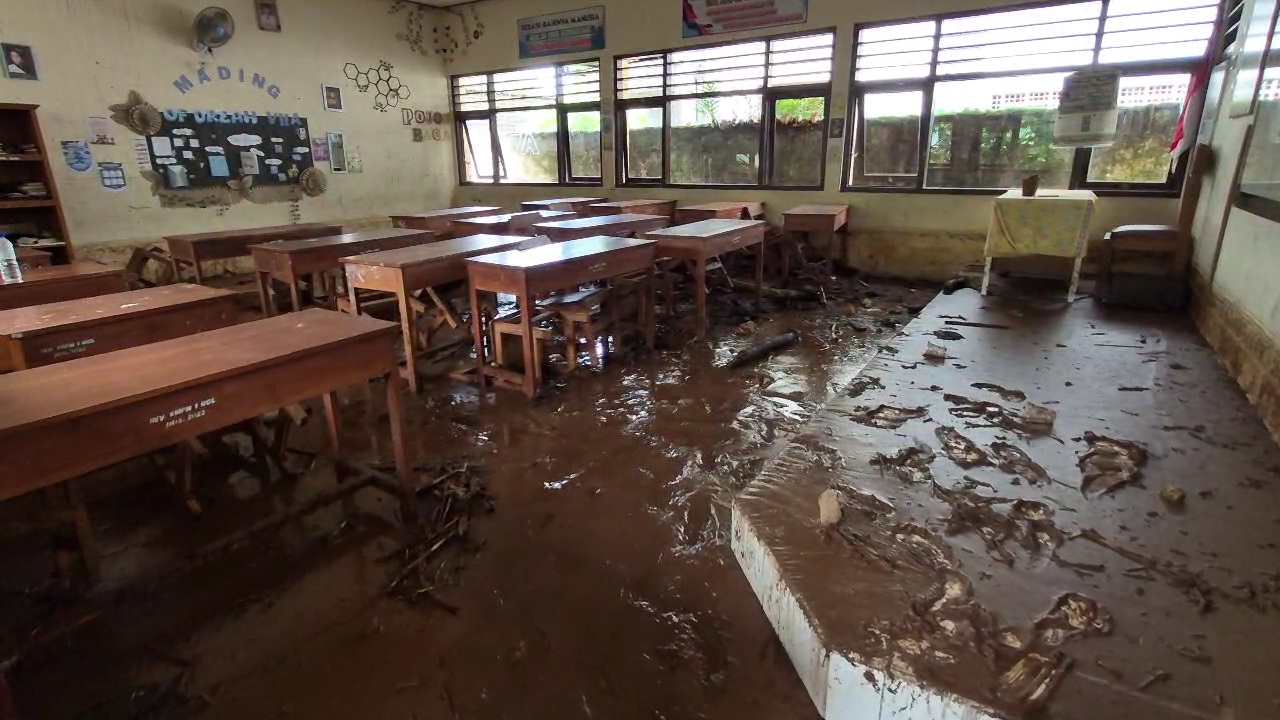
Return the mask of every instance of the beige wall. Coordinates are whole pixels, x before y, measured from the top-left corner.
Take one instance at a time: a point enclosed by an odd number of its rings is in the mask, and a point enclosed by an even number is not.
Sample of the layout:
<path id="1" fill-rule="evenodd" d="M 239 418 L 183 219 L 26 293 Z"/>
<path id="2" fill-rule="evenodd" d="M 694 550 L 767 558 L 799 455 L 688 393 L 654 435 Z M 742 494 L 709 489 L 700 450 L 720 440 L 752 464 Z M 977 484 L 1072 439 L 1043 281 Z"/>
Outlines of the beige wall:
<path id="1" fill-rule="evenodd" d="M 477 6 L 486 34 L 448 68 L 450 74 L 494 70 L 572 59 L 601 57 L 607 115 L 611 109 L 614 55 L 814 29 L 837 29 L 832 116 L 846 116 L 854 24 L 1018 3 L 998 0 L 968 0 L 949 2 L 929 0 L 811 0 L 808 24 L 689 40 L 682 39 L 679 2 L 640 2 L 630 0 L 486 0 Z M 783 210 L 802 203 L 850 204 L 854 241 L 852 245 L 856 265 L 867 269 L 915 277 L 948 277 L 965 264 L 978 261 L 988 221 L 991 197 L 929 194 L 839 193 L 842 156 L 840 141 L 829 144 L 824 192 L 614 189 L 614 158 L 605 153 L 605 187 L 591 190 L 617 199 L 648 197 L 679 200 L 681 204 L 724 199 L 764 200 L 771 220 L 778 221 Z M 605 4 L 607 48 L 602 52 L 527 61 L 518 60 L 516 22 L 521 17 Z M 1091 230 L 1095 239 L 1117 224 L 1174 222 L 1177 203 L 1168 199 L 1103 198 Z M 520 200 L 564 194 L 557 188 L 459 186 L 454 198 L 457 205 L 478 202 L 515 208 Z"/>
<path id="2" fill-rule="evenodd" d="M 415 54 L 395 38 L 404 20 L 387 12 L 390 0 L 281 0 L 282 34 L 258 30 L 251 0 L 0 0 L 0 41 L 32 45 L 42 79 L 38 83 L 0 78 L 0 96 L 4 101 L 40 104 L 39 117 L 55 165 L 55 176 L 76 246 L 149 240 L 164 234 L 290 223 L 290 205 L 241 202 L 225 209 L 161 208 L 132 158 L 132 133 L 115 125 L 116 147 L 93 146 L 94 159 L 125 163 L 128 190 L 115 193 L 102 189 L 96 172 L 74 173 L 62 162 L 59 140 L 86 138 L 86 116 L 106 116 L 108 105 L 121 102 L 134 89 L 159 108 L 246 110 L 302 114 L 313 132 L 344 131 L 348 148 L 358 148 L 363 160 L 364 174 L 331 175 L 328 194 L 301 201 L 302 221 L 343 221 L 375 215 L 442 207 L 449 202 L 455 183 L 452 141 L 413 143 L 397 112 L 382 113 L 373 109 L 373 94 L 360 94 L 342 72 L 347 61 L 367 66 L 388 60 L 411 90 L 410 107 L 447 111 L 447 86 L 442 62 Z M 282 90 L 278 100 L 248 83 L 216 81 L 195 87 L 184 95 L 172 84 L 183 73 L 196 82 L 201 57 L 191 49 L 191 24 L 196 12 L 213 3 L 227 8 L 236 19 L 236 35 L 210 62 L 210 73 L 219 65 L 263 74 Z M 348 107 L 345 113 L 325 113 L 321 101 L 321 83 L 342 85 Z"/>

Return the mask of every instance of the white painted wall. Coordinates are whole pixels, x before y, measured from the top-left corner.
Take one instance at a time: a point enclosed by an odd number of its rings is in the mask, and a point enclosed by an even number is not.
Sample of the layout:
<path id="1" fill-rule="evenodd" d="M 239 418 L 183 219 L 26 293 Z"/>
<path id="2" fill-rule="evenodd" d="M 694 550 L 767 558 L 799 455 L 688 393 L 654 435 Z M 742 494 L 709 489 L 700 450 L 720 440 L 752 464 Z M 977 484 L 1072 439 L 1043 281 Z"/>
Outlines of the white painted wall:
<path id="1" fill-rule="evenodd" d="M 32 45 L 42 80 L 35 82 L 0 78 L 0 100 L 42 105 L 38 114 L 49 150 L 55 157 L 55 176 L 76 246 L 152 239 L 163 234 L 289 223 L 291 210 L 287 203 L 259 205 L 243 201 L 221 212 L 213 209 L 163 209 L 141 177 L 132 156 L 131 133 L 115 125 L 116 147 L 93 146 L 94 159 L 125 163 L 129 188 L 121 193 L 103 190 L 96 173 L 73 173 L 60 158 L 59 140 L 86 139 L 86 116 L 108 116 L 107 108 L 135 89 L 158 108 L 246 110 L 297 113 L 307 118 L 312 132 L 344 131 L 348 148 L 358 148 L 363 160 L 364 174 L 330 175 L 330 192 L 301 202 L 303 221 L 338 221 L 442 207 L 449 203 L 455 184 L 452 141 L 414 143 L 398 112 L 381 113 L 373 109 L 373 95 L 360 94 L 342 72 L 347 61 L 368 67 L 386 59 L 411 90 L 410 107 L 448 111 L 447 84 L 442 61 L 420 56 L 395 38 L 404 25 L 402 17 L 387 13 L 391 0 L 281 0 L 282 34 L 259 31 L 250 0 L 0 0 L 0 41 Z M 183 73 L 196 82 L 200 58 L 191 48 L 191 24 L 196 12 L 213 3 L 232 12 L 238 28 L 230 44 L 218 50 L 211 64 L 260 73 L 282 89 L 278 100 L 248 83 L 214 81 L 180 94 L 172 82 Z M 325 113 L 321 100 L 322 82 L 344 87 L 347 112 Z"/>
<path id="2" fill-rule="evenodd" d="M 832 116 L 847 116 L 854 24 L 905 18 L 927 14 L 1019 4 L 1017 0 L 811 0 L 808 23 L 691 40 L 681 38 L 680 3 L 627 0 L 484 0 L 477 8 L 486 29 L 484 36 L 447 68 L 451 75 L 505 69 L 571 59 L 601 57 L 607 115 L 612 113 L 613 56 L 765 35 L 833 28 L 837 30 Z M 991 197 L 935 194 L 839 193 L 842 156 L 840 140 L 830 143 L 824 192 L 708 190 L 615 189 L 613 154 L 605 153 L 605 187 L 600 192 L 614 198 L 650 197 L 679 200 L 681 204 L 726 199 L 764 200 L 771 220 L 779 221 L 783 210 L 804 203 L 851 204 L 851 227 L 867 241 L 882 244 L 887 252 L 897 242 L 917 242 L 931 253 L 945 253 L 955 235 L 985 236 L 991 205 Z M 519 18 L 596 5 L 606 6 L 607 46 L 605 51 L 526 61 L 518 59 L 516 25 Z M 1090 232 L 1095 239 L 1119 223 L 1173 223 L 1178 202 L 1170 199 L 1102 198 Z M 530 197 L 550 197 L 565 191 L 553 188 L 460 186 L 454 200 L 459 204 L 482 201 L 509 208 Z M 970 241 L 960 255 L 972 255 L 974 251 Z"/>
<path id="3" fill-rule="evenodd" d="M 1236 305 L 1259 324 L 1274 341 L 1280 343 L 1280 252 L 1280 225 L 1234 207 L 1234 198 L 1229 191 L 1246 148 L 1244 144 L 1252 117 L 1230 119 L 1229 108 L 1224 107 L 1216 115 L 1210 140 L 1216 160 L 1198 207 L 1194 228 L 1195 232 L 1194 268 L 1209 281 L 1212 292 Z"/>

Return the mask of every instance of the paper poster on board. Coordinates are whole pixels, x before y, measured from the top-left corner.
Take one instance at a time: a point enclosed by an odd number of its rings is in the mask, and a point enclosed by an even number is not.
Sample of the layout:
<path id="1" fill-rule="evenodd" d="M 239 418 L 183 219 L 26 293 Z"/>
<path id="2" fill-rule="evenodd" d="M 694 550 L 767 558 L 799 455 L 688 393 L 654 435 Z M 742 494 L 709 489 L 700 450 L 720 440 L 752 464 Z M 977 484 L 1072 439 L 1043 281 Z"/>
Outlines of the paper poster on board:
<path id="1" fill-rule="evenodd" d="M 1062 147 L 1096 147 L 1109 145 L 1115 142 L 1119 117 L 1118 104 L 1121 72 L 1111 69 L 1087 69 L 1072 74 L 1066 78 L 1060 97 L 1054 135 L 1054 145 Z"/>
<path id="2" fill-rule="evenodd" d="M 807 21 L 808 0 L 683 0 L 683 37 L 688 38 L 719 34 L 751 29 L 803 23 Z"/>
<path id="3" fill-rule="evenodd" d="M 531 17 L 518 20 L 519 58 L 525 59 L 571 53 L 597 51 L 605 48 L 605 7 L 598 6 L 553 14 Z"/>

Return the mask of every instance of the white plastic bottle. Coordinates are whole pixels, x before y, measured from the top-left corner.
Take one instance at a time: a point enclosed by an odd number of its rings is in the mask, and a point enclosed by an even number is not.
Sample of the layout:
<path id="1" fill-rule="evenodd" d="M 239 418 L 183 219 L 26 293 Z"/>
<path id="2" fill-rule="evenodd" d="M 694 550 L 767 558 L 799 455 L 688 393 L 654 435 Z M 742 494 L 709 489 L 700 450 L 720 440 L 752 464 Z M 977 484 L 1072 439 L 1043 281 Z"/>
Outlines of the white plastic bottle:
<path id="1" fill-rule="evenodd" d="M 21 271 L 14 247 L 10 241 L 0 233 L 0 282 L 18 282 L 22 280 L 22 276 Z"/>

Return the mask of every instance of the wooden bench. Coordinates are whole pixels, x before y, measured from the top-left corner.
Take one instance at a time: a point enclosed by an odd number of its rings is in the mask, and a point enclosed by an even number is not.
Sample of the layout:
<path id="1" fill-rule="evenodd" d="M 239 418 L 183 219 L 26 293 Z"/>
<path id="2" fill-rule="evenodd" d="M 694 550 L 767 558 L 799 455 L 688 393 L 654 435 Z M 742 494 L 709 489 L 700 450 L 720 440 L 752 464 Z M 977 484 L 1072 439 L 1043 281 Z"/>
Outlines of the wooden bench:
<path id="1" fill-rule="evenodd" d="M 7 364 L 13 369 L 22 370 L 170 339 L 227 326 L 237 322 L 236 293 L 192 284 L 176 284 L 42 305 L 0 311 L 0 370 Z"/>
<path id="2" fill-rule="evenodd" d="M 644 319 L 646 343 L 651 350 L 654 345 L 654 322 L 652 285 L 657 246 L 654 241 L 598 236 L 522 250 L 514 250 L 466 259 L 470 284 L 473 337 L 477 353 L 477 378 L 481 383 L 487 377 L 519 385 L 528 397 L 534 397 L 541 383 L 540 364 L 535 362 L 535 336 L 532 325 L 536 298 L 560 289 L 576 288 L 584 283 L 615 278 L 642 272 L 646 275 L 641 315 Z M 521 310 L 521 338 L 523 343 L 524 373 L 520 374 L 489 366 L 484 348 L 480 292 L 514 294 Z"/>
<path id="3" fill-rule="evenodd" d="M 254 263 L 264 315 L 269 317 L 277 313 L 272 284 L 275 279 L 288 285 L 294 311 L 302 308 L 300 282 L 306 276 L 341 269 L 341 258 L 359 254 L 406 247 L 430 242 L 435 239 L 434 232 L 409 229 L 385 229 L 342 234 L 301 240 L 278 241 L 250 247 Z"/>
<path id="4" fill-rule="evenodd" d="M 636 199 L 634 200 L 619 200 L 592 204 L 588 206 L 587 213 L 597 215 L 640 214 L 663 216 L 671 219 L 677 202 L 672 200 Z"/>
<path id="5" fill-rule="evenodd" d="M 444 209 L 409 215 L 391 215 L 390 218 L 394 227 L 412 229 L 427 230 L 437 234 L 442 239 L 452 232 L 452 221 L 459 219 L 489 215 L 500 212 L 502 208 L 495 206 L 466 206 Z"/>
<path id="6" fill-rule="evenodd" d="M 596 236 L 623 236 L 631 234 L 638 236 L 644 233 L 670 226 L 670 217 L 640 214 L 623 214 L 619 215 L 591 216 L 559 221 L 544 222 L 533 225 L 533 231 L 538 234 L 545 234 L 553 240 L 559 242 Z"/>
<path id="7" fill-rule="evenodd" d="M 334 235 L 342 232 L 341 227 L 333 224 L 310 223 L 304 224 L 250 228 L 193 234 L 165 236 L 176 279 L 180 279 L 182 265 L 191 266 L 195 280 L 199 284 L 205 283 L 202 264 L 207 261 L 250 256 L 249 246 L 272 241 L 303 239 Z"/>
<path id="8" fill-rule="evenodd" d="M 756 202 L 738 201 L 740 202 L 717 202 L 681 207 L 675 210 L 674 221 L 677 225 L 713 219 L 735 219 L 749 220 L 762 218 L 764 214 L 764 203 Z"/>
<path id="9" fill-rule="evenodd" d="M 751 220 L 713 219 L 647 232 L 645 237 L 658 242 L 658 257 L 690 262 L 694 263 L 695 293 L 698 317 L 698 338 L 704 337 L 707 329 L 706 279 L 707 261 L 723 254 L 756 245 L 756 273 L 757 303 L 763 286 L 765 233 L 768 226 L 764 221 Z M 666 297 L 669 304 L 671 295 L 669 288 Z"/>
<path id="10" fill-rule="evenodd" d="M 72 517 L 91 578 L 98 576 L 100 553 L 75 483 L 78 477 L 121 461 L 176 445 L 291 404 L 322 396 L 329 438 L 337 454 L 340 438 L 335 390 L 386 376 L 387 405 L 397 474 L 394 483 L 367 475 L 349 489 L 380 483 L 401 498 L 403 515 L 414 520 L 413 485 L 401 418 L 402 394 L 394 348 L 395 323 L 315 309 L 0 376 L 0 394 L 6 410 L 0 414 L 0 447 L 5 447 L 5 472 L 0 477 L 0 501 L 48 488 L 65 486 L 70 496 Z"/>
<path id="11" fill-rule="evenodd" d="M 435 292 L 434 287 L 467 279 L 466 258 L 517 248 L 530 238 L 504 235 L 475 235 L 417 246 L 342 258 L 349 294 L 348 310 L 358 315 L 362 308 L 358 295 L 359 289 L 391 293 L 395 295 L 400 314 L 405 366 L 402 370 L 413 393 L 420 389 L 414 360 L 421 350 L 429 349 L 429 336 L 420 347 L 416 341 L 416 320 L 429 308 L 414 295 L 424 292 L 447 323 L 456 327 L 461 326 L 448 303 Z"/>
<path id="12" fill-rule="evenodd" d="M 522 210 L 565 210 L 577 213 L 587 213 L 590 205 L 607 201 L 607 198 L 579 197 L 558 198 L 526 201 L 521 203 Z"/>
<path id="13" fill-rule="evenodd" d="M 79 262 L 68 264 L 30 269 L 23 272 L 21 282 L 0 282 L 0 310 L 51 303 L 125 291 L 128 287 L 124 269 L 94 262 Z"/>

